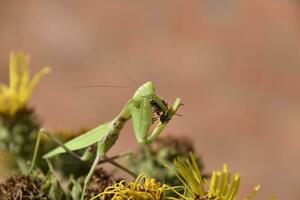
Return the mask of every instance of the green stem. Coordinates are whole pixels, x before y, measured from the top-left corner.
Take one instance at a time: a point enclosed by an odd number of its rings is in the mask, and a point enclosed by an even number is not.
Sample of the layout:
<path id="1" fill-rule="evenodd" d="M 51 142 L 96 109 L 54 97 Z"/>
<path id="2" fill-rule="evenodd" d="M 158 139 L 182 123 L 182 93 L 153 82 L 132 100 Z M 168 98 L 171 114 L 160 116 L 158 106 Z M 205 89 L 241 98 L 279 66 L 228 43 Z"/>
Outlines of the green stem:
<path id="1" fill-rule="evenodd" d="M 32 171 L 35 165 L 36 160 L 40 144 L 41 139 L 41 135 L 42 135 L 40 131 L 38 134 L 38 136 L 37 141 L 35 147 L 33 156 L 32 160 L 31 165 L 28 172 L 30 174 Z"/>

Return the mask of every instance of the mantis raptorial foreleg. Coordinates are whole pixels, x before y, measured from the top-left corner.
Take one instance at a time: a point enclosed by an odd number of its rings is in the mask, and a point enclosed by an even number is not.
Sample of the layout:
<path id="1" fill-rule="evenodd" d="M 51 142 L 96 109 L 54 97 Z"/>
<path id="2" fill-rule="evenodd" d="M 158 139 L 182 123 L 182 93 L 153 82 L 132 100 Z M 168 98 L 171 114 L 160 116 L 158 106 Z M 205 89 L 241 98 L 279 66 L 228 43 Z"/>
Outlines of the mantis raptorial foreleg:
<path id="1" fill-rule="evenodd" d="M 171 118 L 175 113 L 178 108 L 181 104 L 181 103 L 180 99 L 177 99 L 174 103 L 172 107 L 162 116 L 164 119 L 163 121 L 161 118 L 159 123 L 150 134 L 149 130 L 152 124 L 152 118 L 147 117 L 152 115 L 152 108 L 150 102 L 147 98 L 143 97 L 141 101 L 140 107 L 139 109 L 136 105 L 130 106 L 132 119 L 133 126 L 135 134 L 137 139 L 140 144 L 149 144 L 153 142 L 160 134 Z M 159 102 L 161 101 L 155 100 Z"/>
<path id="2" fill-rule="evenodd" d="M 165 101 L 158 97 L 156 94 L 154 86 L 152 82 L 147 82 L 138 88 L 131 99 L 127 103 L 123 109 L 117 117 L 111 121 L 103 124 L 78 137 L 71 140 L 64 144 L 59 144 L 60 146 L 43 156 L 43 158 L 48 159 L 62 153 L 68 152 L 74 156 L 74 154 L 69 152 L 89 147 L 97 142 L 97 152 L 96 157 L 85 180 L 81 199 L 84 199 L 86 187 L 94 171 L 96 166 L 101 159 L 104 158 L 109 149 L 112 147 L 118 138 L 121 130 L 126 122 L 131 118 L 132 118 L 133 127 L 137 141 L 141 144 L 149 144 L 155 140 L 166 126 L 181 105 L 181 99 L 177 98 L 172 106 L 169 108 Z M 153 124 L 153 115 L 159 119 L 158 123 L 152 132 L 150 132 L 151 125 Z M 111 158 L 106 161 L 118 166 Z"/>

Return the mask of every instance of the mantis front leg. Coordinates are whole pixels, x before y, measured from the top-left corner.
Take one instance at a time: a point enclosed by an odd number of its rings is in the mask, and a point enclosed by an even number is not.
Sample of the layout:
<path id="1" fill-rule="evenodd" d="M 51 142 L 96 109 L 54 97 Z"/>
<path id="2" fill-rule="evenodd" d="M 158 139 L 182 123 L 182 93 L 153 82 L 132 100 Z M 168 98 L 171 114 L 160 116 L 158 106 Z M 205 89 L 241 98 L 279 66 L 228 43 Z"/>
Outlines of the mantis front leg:
<path id="1" fill-rule="evenodd" d="M 155 140 L 166 126 L 171 119 L 173 115 L 174 115 L 181 104 L 181 99 L 177 98 L 174 103 L 164 114 L 164 120 L 160 119 L 159 123 L 157 125 L 151 133 L 149 133 L 150 128 L 152 124 L 152 108 L 150 102 L 150 100 L 146 97 L 145 97 L 141 99 L 141 102 L 139 106 L 133 102 L 130 106 L 132 121 L 134 130 L 137 140 L 140 144 L 149 144 Z M 163 103 L 159 98 L 155 98 L 154 101 L 156 101 L 157 105 L 163 105 Z"/>

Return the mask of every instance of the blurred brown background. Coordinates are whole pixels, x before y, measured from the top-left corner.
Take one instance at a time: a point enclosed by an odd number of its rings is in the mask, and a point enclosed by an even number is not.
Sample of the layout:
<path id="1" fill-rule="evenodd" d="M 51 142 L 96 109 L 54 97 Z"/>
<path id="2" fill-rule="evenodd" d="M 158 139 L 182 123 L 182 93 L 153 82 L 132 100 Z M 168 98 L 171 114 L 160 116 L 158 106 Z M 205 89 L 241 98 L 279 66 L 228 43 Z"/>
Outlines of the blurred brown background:
<path id="1" fill-rule="evenodd" d="M 92 84 L 109 84 L 127 86 L 133 84 L 118 70 L 121 68 L 140 84 L 150 80 L 154 81 L 158 91 L 169 103 L 176 97 L 181 97 L 186 105 L 179 112 L 185 116 L 174 118 L 164 134 L 187 135 L 194 139 L 197 149 L 203 156 L 207 171 L 220 167 L 226 161 L 233 171 L 239 171 L 242 175 L 241 198 L 259 182 L 263 186 L 256 199 L 266 199 L 274 194 L 281 199 L 300 199 L 299 155 L 300 123 L 300 1 L 260 0 L 242 1 L 238 0 L 222 1 L 213 0 L 181 1 L 170 0 L 166 1 L 57 1 L 1 1 L 0 12 L 0 80 L 5 83 L 8 79 L 8 50 L 23 50 L 31 54 L 33 71 L 48 64 L 53 70 L 52 74 L 42 80 L 31 101 L 44 121 L 44 126 L 50 128 L 67 128 L 92 127 L 109 120 L 115 116 L 132 94 L 135 89 L 93 88 L 70 90 L 73 86 Z M 112 149 L 111 154 L 138 146 L 131 129 L 128 124 L 116 146 Z"/>

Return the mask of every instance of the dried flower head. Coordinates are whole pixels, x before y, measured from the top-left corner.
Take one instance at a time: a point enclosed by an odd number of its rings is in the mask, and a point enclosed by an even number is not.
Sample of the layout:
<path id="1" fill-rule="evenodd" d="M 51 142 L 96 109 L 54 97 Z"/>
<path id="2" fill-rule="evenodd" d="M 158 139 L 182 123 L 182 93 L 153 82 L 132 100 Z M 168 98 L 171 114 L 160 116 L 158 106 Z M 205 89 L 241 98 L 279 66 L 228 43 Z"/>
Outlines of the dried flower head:
<path id="1" fill-rule="evenodd" d="M 42 186 L 43 182 L 42 180 L 38 178 L 34 178 L 27 176 L 19 174 L 16 175 L 8 179 L 3 183 L 0 184 L 0 198 L 1 200 L 22 199 L 32 199 L 47 200 L 46 195 L 42 190 Z"/>
<path id="2" fill-rule="evenodd" d="M 34 75 L 30 81 L 29 72 L 29 66 L 30 58 L 28 54 L 22 53 L 17 53 L 11 52 L 9 58 L 9 66 L 10 70 L 9 79 L 9 85 L 0 84 L 0 113 L 8 115 L 13 116 L 16 112 L 25 108 L 34 88 L 35 88 L 40 79 L 51 70 L 49 69 L 51 68 L 45 67 L 40 71 Z"/>

